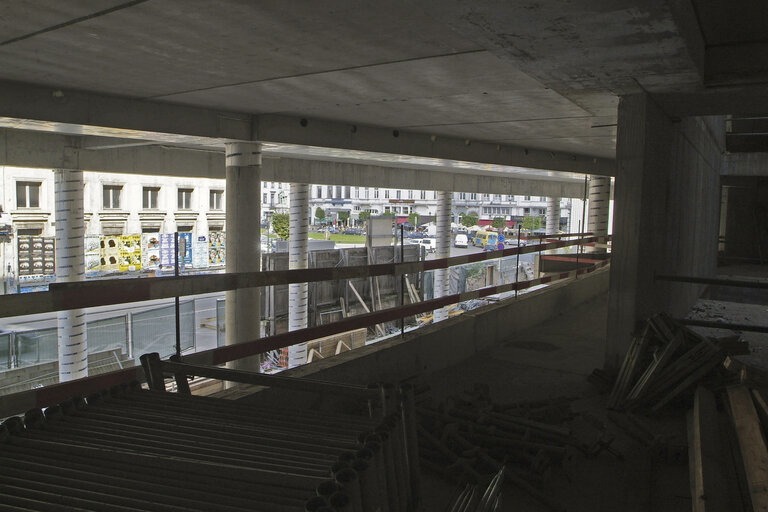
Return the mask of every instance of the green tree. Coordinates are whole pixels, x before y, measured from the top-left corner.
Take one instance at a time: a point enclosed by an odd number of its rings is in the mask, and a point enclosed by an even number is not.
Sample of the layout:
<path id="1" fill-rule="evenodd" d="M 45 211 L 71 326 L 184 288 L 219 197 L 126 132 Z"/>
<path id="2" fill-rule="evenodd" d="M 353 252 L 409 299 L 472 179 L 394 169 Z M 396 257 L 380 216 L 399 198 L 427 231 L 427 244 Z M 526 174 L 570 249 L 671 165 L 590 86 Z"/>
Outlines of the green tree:
<path id="1" fill-rule="evenodd" d="M 382 217 L 395 217 L 394 212 L 390 211 L 386 211 L 381 214 Z"/>
<path id="2" fill-rule="evenodd" d="M 285 213 L 277 213 L 272 216 L 272 228 L 275 233 L 282 239 L 287 240 L 289 239 L 289 224 L 290 218 L 289 214 Z"/>
<path id="3" fill-rule="evenodd" d="M 320 220 L 324 220 L 326 215 L 324 210 L 320 207 L 319 207 L 317 208 L 316 208 L 314 216 L 318 219 Z"/>
<path id="4" fill-rule="evenodd" d="M 493 219 L 492 224 L 491 222 L 492 227 L 499 229 L 502 229 L 506 227 L 506 221 L 507 220 L 502 217 L 497 217 Z"/>
<path id="5" fill-rule="evenodd" d="M 408 217 L 408 221 L 414 226 L 418 226 L 420 218 L 419 214 L 415 212 L 411 212 Z"/>
<path id="6" fill-rule="evenodd" d="M 478 216 L 477 212 L 470 211 L 460 217 L 460 222 L 463 226 L 467 227 L 471 227 L 477 225 L 478 221 Z"/>
<path id="7" fill-rule="evenodd" d="M 365 223 L 370 216 L 371 215 L 370 212 L 366 211 L 362 211 L 358 214 L 358 218 L 361 222 Z"/>
<path id="8" fill-rule="evenodd" d="M 344 221 L 348 220 L 350 216 L 350 212 L 348 211 L 339 211 L 338 214 L 338 218 L 340 221 Z"/>
<path id="9" fill-rule="evenodd" d="M 522 228 L 531 231 L 538 229 L 542 227 L 542 222 L 540 217 L 524 216 L 522 223 Z"/>

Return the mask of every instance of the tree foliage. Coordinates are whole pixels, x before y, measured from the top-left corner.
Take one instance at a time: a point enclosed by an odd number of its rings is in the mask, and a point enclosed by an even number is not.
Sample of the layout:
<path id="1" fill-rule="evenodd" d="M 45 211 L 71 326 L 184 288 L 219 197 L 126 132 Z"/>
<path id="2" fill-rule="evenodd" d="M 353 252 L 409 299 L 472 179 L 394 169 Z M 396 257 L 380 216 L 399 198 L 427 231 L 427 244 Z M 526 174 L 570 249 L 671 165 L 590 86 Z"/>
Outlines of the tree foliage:
<path id="1" fill-rule="evenodd" d="M 381 214 L 382 217 L 393 217 L 395 216 L 394 212 L 390 211 L 386 211 Z"/>
<path id="2" fill-rule="evenodd" d="M 419 214 L 415 212 L 411 212 L 408 217 L 408 220 L 412 225 L 417 226 L 419 225 L 420 216 Z"/>
<path id="3" fill-rule="evenodd" d="M 470 211 L 460 217 L 460 222 L 463 226 L 467 227 L 471 227 L 477 225 L 479 219 L 477 212 Z"/>
<path id="4" fill-rule="evenodd" d="M 542 228 L 542 221 L 541 217 L 524 216 L 522 223 L 522 228 L 531 231 Z"/>
<path id="5" fill-rule="evenodd" d="M 348 211 L 339 211 L 338 214 L 338 219 L 341 221 L 346 221 L 350 216 L 350 212 Z"/>
<path id="6" fill-rule="evenodd" d="M 370 216 L 371 215 L 370 212 L 366 211 L 362 211 L 358 214 L 358 218 L 361 222 L 365 222 Z"/>
<path id="7" fill-rule="evenodd" d="M 493 219 L 492 224 L 491 222 L 492 227 L 499 229 L 502 229 L 506 227 L 506 219 L 502 217 L 497 217 Z"/>
<path id="8" fill-rule="evenodd" d="M 282 239 L 287 240 L 289 239 L 289 232 L 290 218 L 289 214 L 285 213 L 277 213 L 272 216 L 272 228 L 275 233 Z"/>
<path id="9" fill-rule="evenodd" d="M 326 215 L 324 210 L 320 207 L 317 207 L 314 214 L 315 218 L 322 220 L 325 219 Z"/>

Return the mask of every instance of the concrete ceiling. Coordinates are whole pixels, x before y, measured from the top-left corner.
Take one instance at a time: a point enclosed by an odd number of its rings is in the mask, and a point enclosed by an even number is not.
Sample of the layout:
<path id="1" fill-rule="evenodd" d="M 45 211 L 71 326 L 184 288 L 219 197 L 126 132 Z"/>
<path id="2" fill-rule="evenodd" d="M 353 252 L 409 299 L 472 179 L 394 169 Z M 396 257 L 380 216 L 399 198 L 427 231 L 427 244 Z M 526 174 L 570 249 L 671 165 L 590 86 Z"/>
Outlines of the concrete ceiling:
<path id="1" fill-rule="evenodd" d="M 747 77 L 708 58 L 710 50 L 725 44 L 738 50 L 766 33 L 742 18 L 766 16 L 761 3 L 744 0 L 742 16 L 709 0 L 572 0 L 522 0 L 508 3 L 495 0 L 395 0 L 388 2 L 285 0 L 150 0 L 120 1 L 92 0 L 0 0 L 0 87 L 14 82 L 50 88 L 55 97 L 60 89 L 131 99 L 125 109 L 139 112 L 134 107 L 177 105 L 235 113 L 235 118 L 254 115 L 254 137 L 269 142 L 351 148 L 446 158 L 442 152 L 410 151 L 411 143 L 392 148 L 391 143 L 336 143 L 361 126 L 385 128 L 390 134 L 449 138 L 458 145 L 469 146 L 472 140 L 497 144 L 497 151 L 528 155 L 528 149 L 561 154 L 583 167 L 582 156 L 611 160 L 614 156 L 618 95 L 646 90 L 663 98 L 664 94 L 719 94 L 705 82 L 712 77 L 714 86 L 749 84 L 758 98 L 765 87 L 762 77 L 765 56 L 752 63 Z M 146 114 L 77 122 L 46 115 L 37 100 L 20 96 L 0 108 L 7 127 L 16 119 L 60 123 L 60 127 L 84 126 L 83 133 L 126 136 L 119 129 L 145 130 L 158 120 Z M 260 117 L 324 122 L 322 131 L 275 136 Z M 723 95 L 724 109 L 734 101 Z M 484 162 L 483 155 L 464 158 Z"/>

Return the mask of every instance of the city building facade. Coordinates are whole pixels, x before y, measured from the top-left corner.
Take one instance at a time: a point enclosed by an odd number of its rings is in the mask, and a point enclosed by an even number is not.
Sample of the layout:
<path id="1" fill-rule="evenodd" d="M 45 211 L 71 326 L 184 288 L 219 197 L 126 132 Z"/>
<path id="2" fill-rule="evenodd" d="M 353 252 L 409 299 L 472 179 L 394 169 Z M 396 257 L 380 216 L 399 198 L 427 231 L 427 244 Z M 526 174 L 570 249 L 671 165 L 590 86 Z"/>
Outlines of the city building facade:
<path id="1" fill-rule="evenodd" d="M 190 263 L 195 253 L 193 268 L 223 267 L 225 257 L 225 180 L 95 172 L 84 172 L 84 198 L 87 270 L 91 272 L 150 270 L 164 258 L 152 252 L 161 241 L 160 235 L 178 233 L 189 245 Z M 42 250 L 52 244 L 55 235 L 54 176 L 53 170 L 0 166 L 0 262 L 2 266 L 2 292 L 13 292 L 26 282 L 39 284 L 53 279 L 54 269 L 53 257 Z M 391 214 L 403 223 L 414 212 L 423 220 L 433 220 L 438 206 L 437 192 L 429 190 L 378 188 L 314 184 L 310 186 L 310 205 L 308 216 L 314 222 L 359 221 L 364 211 L 372 215 Z M 462 214 L 477 213 L 481 225 L 499 217 L 511 222 L 530 216 L 543 218 L 546 212 L 546 197 L 541 197 L 453 192 L 452 220 L 458 223 Z M 277 182 L 261 182 L 262 225 L 267 227 L 274 213 L 288 213 L 290 184 Z M 143 265 L 137 251 L 130 263 L 122 266 L 104 261 L 105 254 L 97 255 L 98 245 L 109 244 L 130 246 L 127 237 L 135 237 L 136 252 L 142 243 Z M 561 202 L 563 220 L 570 217 L 571 200 L 564 198 Z M 26 253 L 40 244 L 40 254 Z M 318 218 L 319 208 L 324 218 Z"/>

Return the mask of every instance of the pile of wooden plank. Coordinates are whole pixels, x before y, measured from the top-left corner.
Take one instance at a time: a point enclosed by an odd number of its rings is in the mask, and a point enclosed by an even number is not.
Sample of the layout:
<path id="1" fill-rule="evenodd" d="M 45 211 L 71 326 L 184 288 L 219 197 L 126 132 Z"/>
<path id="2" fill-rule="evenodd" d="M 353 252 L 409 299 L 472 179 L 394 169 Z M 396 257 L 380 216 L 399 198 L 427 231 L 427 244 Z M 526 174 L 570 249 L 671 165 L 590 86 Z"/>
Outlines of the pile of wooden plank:
<path id="1" fill-rule="evenodd" d="M 768 372 L 750 366 L 731 359 L 724 365 L 742 383 L 731 385 L 718 392 L 714 392 L 702 386 L 697 387 L 692 407 L 688 414 L 689 474 L 693 511 L 742 511 L 747 512 L 768 511 L 768 450 L 765 445 L 768 432 Z"/>
<path id="2" fill-rule="evenodd" d="M 677 324 L 662 313 L 648 319 L 641 331 L 632 341 L 608 400 L 608 407 L 617 410 L 626 410 L 641 408 L 656 412 L 674 400 L 692 394 L 695 386 L 712 372 L 719 372 L 723 361 L 729 355 L 749 353 L 748 345 L 736 336 L 717 338 L 703 336 L 684 326 Z"/>

